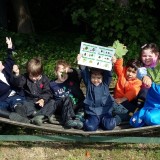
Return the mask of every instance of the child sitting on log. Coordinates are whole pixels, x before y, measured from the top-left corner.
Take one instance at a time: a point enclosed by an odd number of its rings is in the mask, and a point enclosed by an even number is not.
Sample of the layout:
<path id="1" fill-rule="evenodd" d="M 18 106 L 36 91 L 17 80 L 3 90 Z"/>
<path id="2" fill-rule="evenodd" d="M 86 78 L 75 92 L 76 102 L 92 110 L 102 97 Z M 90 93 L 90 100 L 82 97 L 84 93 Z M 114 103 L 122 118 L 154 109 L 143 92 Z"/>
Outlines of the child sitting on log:
<path id="1" fill-rule="evenodd" d="M 13 46 L 11 38 L 6 37 L 6 42 L 8 46 L 8 54 L 4 64 L 0 60 L 0 116 L 6 118 L 10 118 L 11 120 L 18 121 L 26 123 L 29 123 L 28 119 L 25 118 L 20 116 L 18 113 L 21 112 L 21 108 L 20 106 L 22 105 L 24 98 L 25 100 L 22 90 L 20 90 L 16 87 L 15 87 L 13 79 L 12 80 L 13 75 L 13 71 L 16 66 L 14 61 L 12 57 L 13 51 Z"/>
<path id="2" fill-rule="evenodd" d="M 100 127 L 104 130 L 113 130 L 116 126 L 116 118 L 113 117 L 112 113 L 114 102 L 114 101 L 109 91 L 109 85 L 111 81 L 112 77 L 112 72 L 110 71 L 93 68 L 89 69 L 89 67 L 80 65 L 80 66 L 82 77 L 86 87 L 86 97 L 84 101 L 84 109 L 86 116 L 85 114 L 84 129 L 86 131 L 95 131 Z M 81 57 L 80 53 L 79 55 L 78 53 L 77 60 L 79 61 Z"/>

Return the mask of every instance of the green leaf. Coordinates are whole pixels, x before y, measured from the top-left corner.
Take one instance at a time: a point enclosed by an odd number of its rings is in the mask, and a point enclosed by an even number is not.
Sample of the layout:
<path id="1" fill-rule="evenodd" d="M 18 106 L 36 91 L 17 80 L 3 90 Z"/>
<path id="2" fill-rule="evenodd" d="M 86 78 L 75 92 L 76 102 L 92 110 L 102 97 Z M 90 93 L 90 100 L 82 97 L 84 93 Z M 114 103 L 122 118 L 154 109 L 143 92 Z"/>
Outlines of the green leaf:
<path id="1" fill-rule="evenodd" d="M 160 84 L 160 64 L 158 64 L 154 69 L 150 68 L 147 68 L 147 72 L 148 74 L 151 78 L 154 83 L 159 84 Z"/>
<path id="2" fill-rule="evenodd" d="M 125 45 L 124 47 L 124 44 L 120 43 L 119 40 L 115 40 L 117 41 L 114 41 L 112 48 L 116 49 L 115 50 L 115 54 L 116 58 L 122 58 L 128 51 Z"/>

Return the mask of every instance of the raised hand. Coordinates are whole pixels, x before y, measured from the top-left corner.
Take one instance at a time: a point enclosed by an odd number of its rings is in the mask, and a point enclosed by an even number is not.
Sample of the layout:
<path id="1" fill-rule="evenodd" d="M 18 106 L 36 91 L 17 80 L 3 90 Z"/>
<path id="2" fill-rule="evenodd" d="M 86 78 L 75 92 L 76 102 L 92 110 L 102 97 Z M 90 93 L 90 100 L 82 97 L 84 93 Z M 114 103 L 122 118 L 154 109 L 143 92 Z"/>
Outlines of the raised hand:
<path id="1" fill-rule="evenodd" d="M 19 74 L 19 69 L 18 65 L 13 65 L 13 72 L 17 77 Z"/>
<path id="2" fill-rule="evenodd" d="M 112 59 L 112 63 L 114 64 L 117 60 L 116 56 L 113 56 Z"/>
<path id="3" fill-rule="evenodd" d="M 6 38 L 6 43 L 8 44 L 8 48 L 12 48 L 12 42 L 11 38 L 7 37 Z"/>
<path id="4" fill-rule="evenodd" d="M 78 54 L 77 57 L 77 61 L 79 61 L 81 59 L 82 55 L 80 54 Z"/>

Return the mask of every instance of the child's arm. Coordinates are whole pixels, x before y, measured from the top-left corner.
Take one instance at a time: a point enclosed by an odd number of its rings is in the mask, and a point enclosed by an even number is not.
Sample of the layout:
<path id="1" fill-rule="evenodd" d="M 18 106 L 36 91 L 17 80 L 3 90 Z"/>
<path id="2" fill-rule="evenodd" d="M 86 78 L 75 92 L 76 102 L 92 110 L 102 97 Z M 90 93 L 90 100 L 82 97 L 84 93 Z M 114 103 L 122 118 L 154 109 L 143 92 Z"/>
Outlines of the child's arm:
<path id="1" fill-rule="evenodd" d="M 122 58 L 120 59 L 116 59 L 116 62 L 114 64 L 114 70 L 118 77 L 119 76 L 122 74 L 123 68 L 123 59 Z M 113 61 L 113 60 L 112 59 L 112 61 Z"/>
<path id="2" fill-rule="evenodd" d="M 70 67 L 69 72 L 67 72 L 69 77 L 70 78 L 78 84 L 80 84 L 81 80 L 81 73 L 78 72 L 81 72 L 76 69 L 72 68 L 71 69 Z"/>
<path id="3" fill-rule="evenodd" d="M 137 73 L 137 78 L 141 80 L 143 79 L 143 77 L 147 75 L 147 68 L 143 67 L 139 67 L 141 68 L 138 68 Z"/>
<path id="4" fill-rule="evenodd" d="M 142 81 L 146 88 L 150 88 L 152 84 L 152 81 L 150 77 L 148 76 L 144 76 L 142 79 Z"/>
<path id="5" fill-rule="evenodd" d="M 88 81 L 90 80 L 90 75 L 89 68 L 85 66 L 81 65 L 79 65 L 80 71 L 81 69 L 81 74 L 83 81 L 86 86 L 88 85 Z M 79 61 L 81 57 L 81 54 L 78 54 L 77 57 L 77 61 Z"/>
<path id="6" fill-rule="evenodd" d="M 6 42 L 8 46 L 8 49 L 7 54 L 8 52 L 7 59 L 5 61 L 4 65 L 4 69 L 5 69 L 7 73 L 11 74 L 12 73 L 12 69 L 15 62 L 14 61 L 12 58 L 12 53 L 13 49 L 12 48 L 13 46 L 11 38 L 6 37 Z"/>
<path id="7" fill-rule="evenodd" d="M 40 83 L 41 94 L 39 95 L 39 99 L 37 102 L 37 104 L 39 100 L 41 102 L 43 101 L 41 100 L 42 98 L 44 102 L 43 103 L 45 104 L 51 97 L 52 99 L 52 95 L 50 87 L 50 81 L 46 75 L 43 75 L 42 79 L 43 77 L 43 80 L 41 84 Z"/>
<path id="8" fill-rule="evenodd" d="M 104 70 L 103 77 L 103 82 L 107 85 L 109 86 L 112 80 L 112 71 L 110 71 Z"/>

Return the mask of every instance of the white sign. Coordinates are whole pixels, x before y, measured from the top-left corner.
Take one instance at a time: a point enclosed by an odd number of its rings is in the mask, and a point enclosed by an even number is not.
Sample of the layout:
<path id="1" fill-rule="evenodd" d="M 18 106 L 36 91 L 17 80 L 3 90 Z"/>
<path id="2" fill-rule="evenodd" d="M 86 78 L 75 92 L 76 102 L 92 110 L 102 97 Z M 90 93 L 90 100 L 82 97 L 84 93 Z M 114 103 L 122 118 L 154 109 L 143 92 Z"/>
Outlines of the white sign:
<path id="1" fill-rule="evenodd" d="M 98 68 L 106 70 L 109 70 L 109 72 L 112 68 L 112 60 L 111 60 L 113 56 L 115 53 L 115 49 L 107 47 L 106 47 L 92 44 L 88 43 L 82 42 L 81 41 L 80 54 L 82 54 L 82 55 L 79 61 L 78 60 L 78 64 L 87 66 L 92 67 Z"/>

